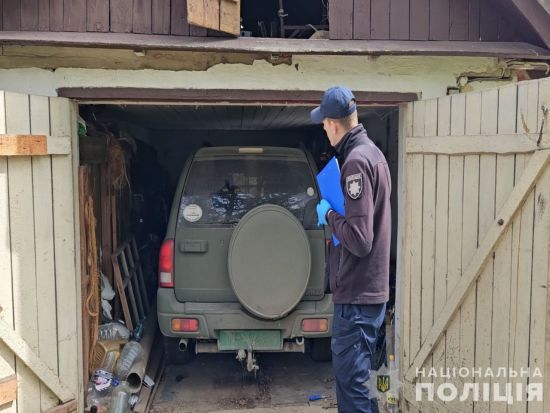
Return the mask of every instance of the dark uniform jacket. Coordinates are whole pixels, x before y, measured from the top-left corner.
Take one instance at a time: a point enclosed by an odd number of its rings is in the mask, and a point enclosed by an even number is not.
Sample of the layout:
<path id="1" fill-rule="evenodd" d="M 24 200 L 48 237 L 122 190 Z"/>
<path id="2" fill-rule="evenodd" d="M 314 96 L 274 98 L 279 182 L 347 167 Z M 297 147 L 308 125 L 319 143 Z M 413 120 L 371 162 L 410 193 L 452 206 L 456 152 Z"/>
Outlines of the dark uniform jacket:
<path id="1" fill-rule="evenodd" d="M 389 271 L 391 228 L 391 214 L 390 203 L 391 183 L 389 170 L 385 157 L 368 137 L 365 128 L 360 124 L 349 131 L 336 146 L 336 150 L 344 160 L 341 164 L 341 184 L 345 202 L 345 217 L 332 210 L 327 213 L 327 222 L 340 243 L 337 247 L 330 243 L 329 250 L 329 277 L 334 304 L 376 304 L 388 302 L 389 296 Z"/>

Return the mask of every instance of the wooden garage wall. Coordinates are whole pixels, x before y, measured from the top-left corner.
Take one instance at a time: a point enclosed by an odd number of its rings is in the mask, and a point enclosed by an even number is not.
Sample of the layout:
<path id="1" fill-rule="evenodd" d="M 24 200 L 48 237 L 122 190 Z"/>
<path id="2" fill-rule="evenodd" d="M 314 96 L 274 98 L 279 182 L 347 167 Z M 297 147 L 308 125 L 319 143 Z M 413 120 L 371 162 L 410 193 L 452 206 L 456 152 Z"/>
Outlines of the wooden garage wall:
<path id="1" fill-rule="evenodd" d="M 0 410 L 8 412 L 40 412 L 58 404 L 59 400 L 48 388 L 47 384 L 63 390 L 65 394 L 78 395 L 80 383 L 79 367 L 80 349 L 78 329 L 80 313 L 77 301 L 79 272 L 77 263 L 75 230 L 74 171 L 73 157 L 69 148 L 66 154 L 30 156 L 0 156 L 0 322 L 4 328 L 0 337 L 0 378 L 16 373 L 17 379 L 17 400 L 10 405 L 0 406 Z M 71 139 L 76 136 L 76 111 L 69 100 L 0 92 L 0 134 L 19 135 L 36 134 L 49 136 L 48 139 Z M 28 356 L 25 362 L 8 348 L 8 336 L 10 345 Z M 40 372 L 48 383 L 41 381 L 33 371 Z M 30 352 L 25 350 L 25 345 L 30 346 Z"/>
<path id="2" fill-rule="evenodd" d="M 461 94 L 408 104 L 404 109 L 403 134 L 406 138 L 405 175 L 406 200 L 401 301 L 401 368 L 404 378 L 405 407 L 411 411 L 505 412 L 508 406 L 502 402 L 480 402 L 416 403 L 414 387 L 416 368 L 429 368 L 477 367 L 497 369 L 501 367 L 517 369 L 539 367 L 545 375 L 545 391 L 549 389 L 550 365 L 549 279 L 550 219 L 549 116 L 544 116 L 540 106 L 550 107 L 550 79 L 530 81 L 476 93 Z M 550 412 L 550 399 L 546 394 L 546 402 L 514 402 L 513 412 Z M 526 383 L 526 378 L 494 378 L 492 382 Z M 451 379 L 462 395 L 461 382 L 480 382 L 480 378 L 472 379 Z M 449 379 L 425 377 L 419 381 L 434 382 L 436 387 Z M 539 132 L 544 121 L 544 133 L 538 146 Z"/>
<path id="3" fill-rule="evenodd" d="M 0 30 L 9 31 L 98 32 L 154 34 L 193 36 L 207 36 L 207 30 L 189 25 L 187 21 L 187 0 L 52 0 L 48 1 L 36 0 L 3 0 L 3 8 L 0 0 Z"/>
<path id="4" fill-rule="evenodd" d="M 531 41 L 531 29 L 517 19 L 511 24 L 502 0 L 391 0 L 332 0 L 329 5 L 330 39 L 422 40 L 449 41 L 526 41 Z"/>

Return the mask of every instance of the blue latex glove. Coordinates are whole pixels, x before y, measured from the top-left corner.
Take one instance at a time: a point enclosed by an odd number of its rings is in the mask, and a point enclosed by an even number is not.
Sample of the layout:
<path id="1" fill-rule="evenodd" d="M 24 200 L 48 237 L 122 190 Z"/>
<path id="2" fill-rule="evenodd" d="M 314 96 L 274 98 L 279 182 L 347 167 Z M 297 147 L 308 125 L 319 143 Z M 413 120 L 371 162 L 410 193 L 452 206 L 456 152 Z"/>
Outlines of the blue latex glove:
<path id="1" fill-rule="evenodd" d="M 330 208 L 331 209 L 332 208 L 330 203 L 326 200 L 322 199 L 316 208 L 318 217 L 318 226 L 324 225 L 328 225 L 328 223 L 326 219 L 326 216 Z"/>

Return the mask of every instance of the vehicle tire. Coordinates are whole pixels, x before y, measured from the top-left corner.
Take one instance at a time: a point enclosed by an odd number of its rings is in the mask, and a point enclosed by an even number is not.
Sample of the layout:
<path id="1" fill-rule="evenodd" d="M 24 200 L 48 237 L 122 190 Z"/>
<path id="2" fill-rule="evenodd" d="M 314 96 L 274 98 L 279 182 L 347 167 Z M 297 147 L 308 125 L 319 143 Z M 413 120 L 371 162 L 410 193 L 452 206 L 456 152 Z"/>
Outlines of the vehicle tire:
<path id="1" fill-rule="evenodd" d="M 195 351 L 194 341 L 190 340 L 186 349 L 183 351 L 179 349 L 179 338 L 169 337 L 163 337 L 163 341 L 166 360 L 167 364 L 184 364 L 188 362 L 194 357 Z"/>
<path id="2" fill-rule="evenodd" d="M 309 350 L 310 356 L 314 361 L 324 362 L 332 360 L 331 343 L 331 338 L 318 338 L 316 339 L 310 339 L 310 348 Z"/>

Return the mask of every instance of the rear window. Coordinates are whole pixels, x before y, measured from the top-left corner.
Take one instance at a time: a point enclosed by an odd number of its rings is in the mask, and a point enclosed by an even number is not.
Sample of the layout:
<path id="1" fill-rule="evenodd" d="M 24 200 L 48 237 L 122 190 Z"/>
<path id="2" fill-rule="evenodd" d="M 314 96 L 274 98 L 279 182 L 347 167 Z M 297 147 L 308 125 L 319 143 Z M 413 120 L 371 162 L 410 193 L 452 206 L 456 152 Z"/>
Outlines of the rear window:
<path id="1" fill-rule="evenodd" d="M 276 158 L 248 158 L 197 160 L 193 162 L 185 183 L 178 219 L 178 226 L 198 224 L 207 225 L 235 224 L 250 210 L 260 205 L 269 203 L 281 206 L 293 213 L 306 229 L 315 226 L 316 220 L 315 208 L 318 198 L 313 176 L 307 162 L 305 161 Z"/>

